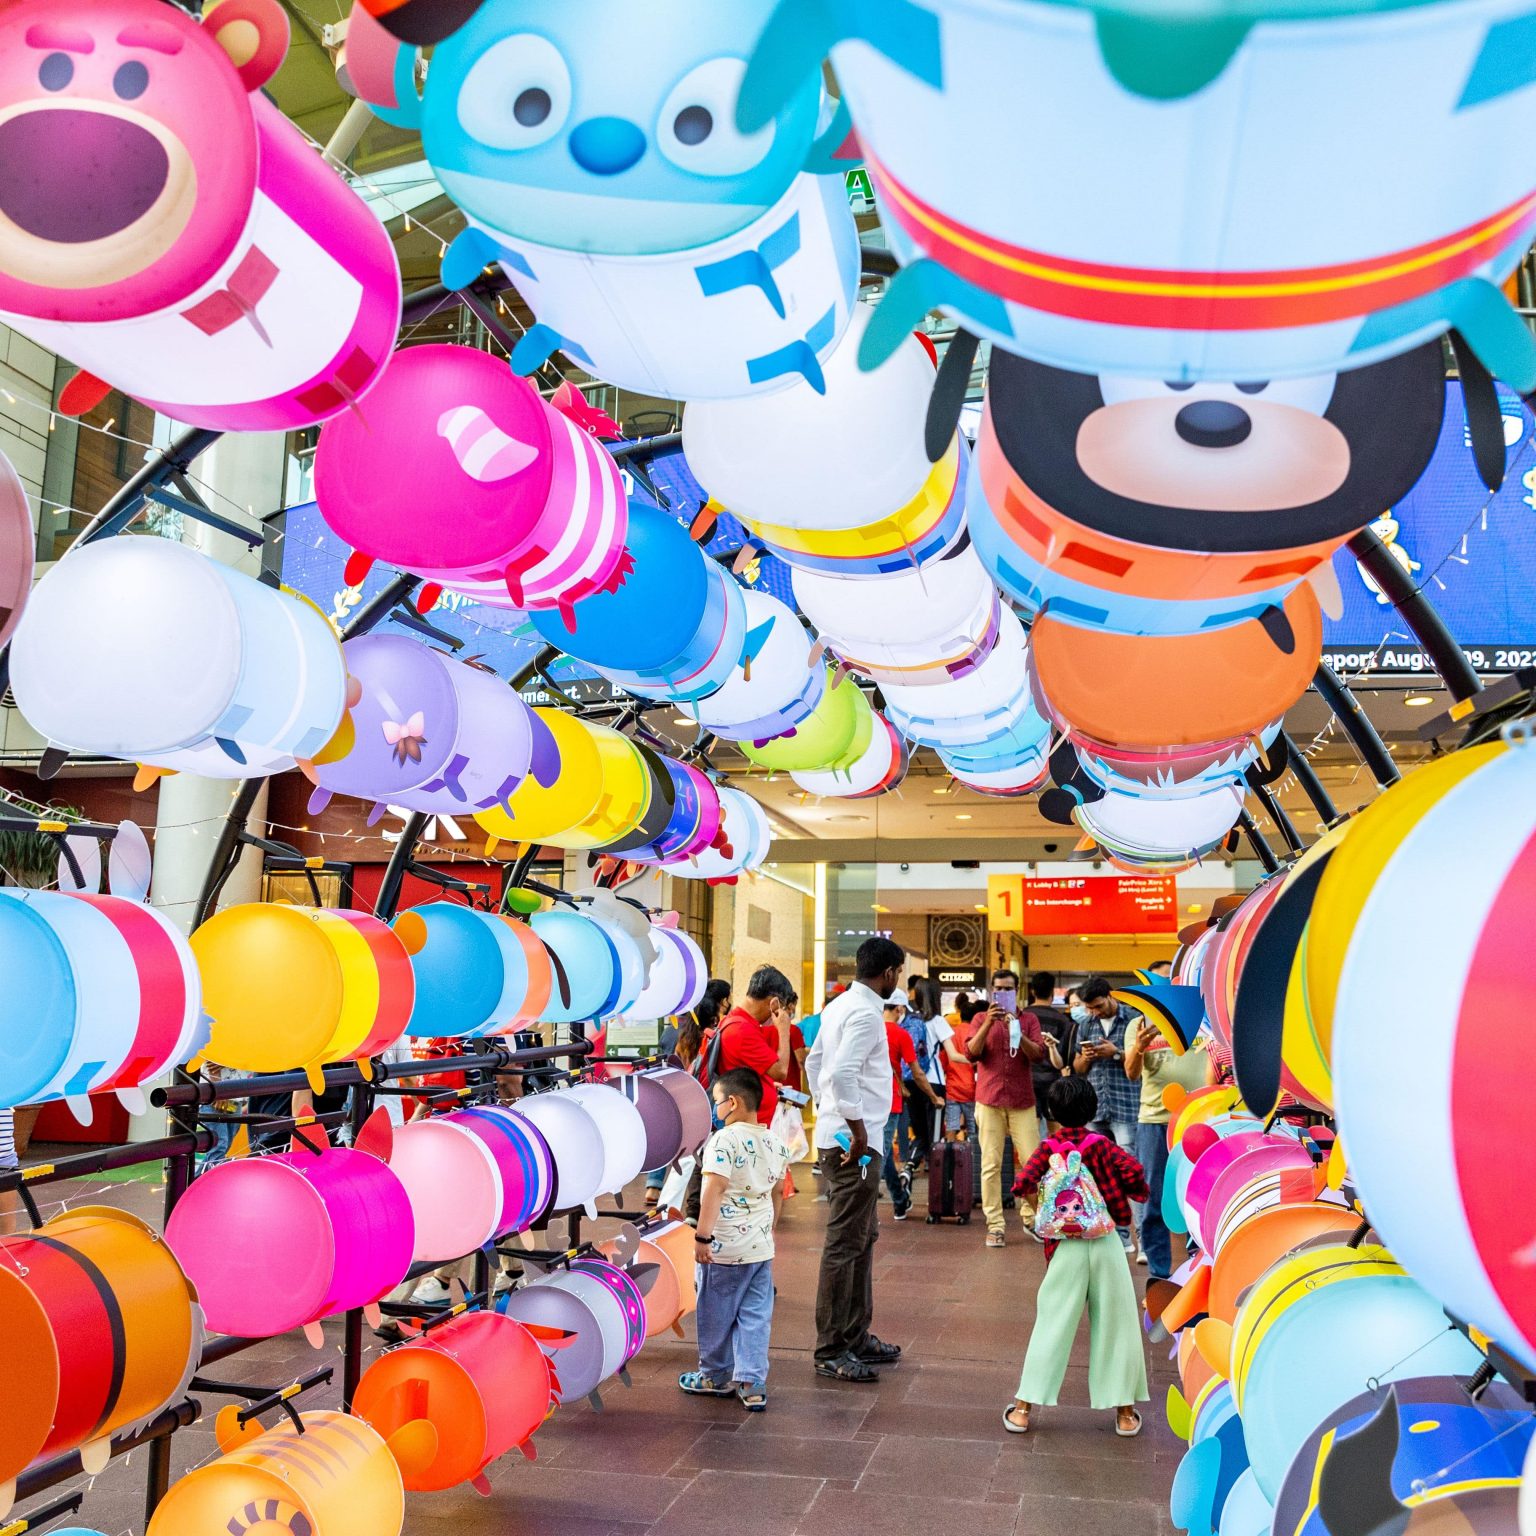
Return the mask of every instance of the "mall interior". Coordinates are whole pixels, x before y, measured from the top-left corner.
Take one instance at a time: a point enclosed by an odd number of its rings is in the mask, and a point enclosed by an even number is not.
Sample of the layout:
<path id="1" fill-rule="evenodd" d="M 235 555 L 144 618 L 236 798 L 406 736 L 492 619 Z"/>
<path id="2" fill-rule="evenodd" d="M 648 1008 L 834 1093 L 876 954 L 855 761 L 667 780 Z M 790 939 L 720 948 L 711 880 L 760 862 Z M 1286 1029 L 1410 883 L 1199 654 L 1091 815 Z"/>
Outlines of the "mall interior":
<path id="1" fill-rule="evenodd" d="M 703 1536 L 906 1536 L 1536 1536 L 1536 1147 L 1529 1116 L 1536 880 L 1536 99 L 1527 16 L 1508 0 L 1161 5 L 1099 0 L 0 0 L 0 977 L 0 1536 Z"/>

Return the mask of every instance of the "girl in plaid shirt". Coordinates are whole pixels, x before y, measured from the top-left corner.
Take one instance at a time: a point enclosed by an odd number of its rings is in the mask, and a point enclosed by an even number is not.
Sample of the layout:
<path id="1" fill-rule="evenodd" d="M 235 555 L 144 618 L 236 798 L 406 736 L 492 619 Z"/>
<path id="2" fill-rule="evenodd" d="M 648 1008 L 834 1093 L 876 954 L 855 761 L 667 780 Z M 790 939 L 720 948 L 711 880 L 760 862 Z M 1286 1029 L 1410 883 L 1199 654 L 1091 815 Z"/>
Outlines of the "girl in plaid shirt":
<path id="1" fill-rule="evenodd" d="M 1128 1438 L 1141 1432 L 1142 1419 L 1134 1404 L 1148 1399 L 1147 1373 L 1137 1304 L 1127 1256 L 1116 1234 L 1046 1244 L 1047 1268 L 1037 1296 L 1036 1315 L 1017 1394 L 1002 1416 L 1008 1433 L 1028 1433 L 1032 1404 L 1055 1406 L 1085 1302 L 1090 1310 L 1089 1388 L 1092 1407 L 1116 1410 L 1116 1434 Z M 1142 1167 L 1131 1153 L 1086 1128 L 1099 1114 L 1097 1093 L 1085 1077 L 1069 1076 L 1052 1083 L 1047 1100 L 1048 1114 L 1061 1128 L 1040 1147 L 1021 1171 L 1014 1190 L 1032 1195 L 1047 1171 L 1051 1154 L 1077 1151 L 1095 1183 L 1114 1222 L 1129 1222 L 1131 1201 L 1146 1199 L 1148 1192 Z"/>

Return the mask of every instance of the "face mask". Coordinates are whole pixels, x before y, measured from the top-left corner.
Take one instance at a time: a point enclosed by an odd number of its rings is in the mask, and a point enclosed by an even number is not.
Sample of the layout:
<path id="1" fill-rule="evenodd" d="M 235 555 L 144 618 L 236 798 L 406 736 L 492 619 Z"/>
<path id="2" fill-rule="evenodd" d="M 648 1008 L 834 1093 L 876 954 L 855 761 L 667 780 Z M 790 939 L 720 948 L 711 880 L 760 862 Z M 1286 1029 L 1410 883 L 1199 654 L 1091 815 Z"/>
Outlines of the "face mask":
<path id="1" fill-rule="evenodd" d="M 1080 1025 L 1085 1024 L 1093 1017 L 1086 1005 L 1080 1004 L 1072 1006 L 1071 1013 L 1072 1019 Z"/>
<path id="2" fill-rule="evenodd" d="M 1020 1045 L 1022 1031 L 1019 1019 L 1011 1016 L 1008 1021 L 1009 1027 L 1009 1041 L 1010 1049 L 1016 1052 Z"/>

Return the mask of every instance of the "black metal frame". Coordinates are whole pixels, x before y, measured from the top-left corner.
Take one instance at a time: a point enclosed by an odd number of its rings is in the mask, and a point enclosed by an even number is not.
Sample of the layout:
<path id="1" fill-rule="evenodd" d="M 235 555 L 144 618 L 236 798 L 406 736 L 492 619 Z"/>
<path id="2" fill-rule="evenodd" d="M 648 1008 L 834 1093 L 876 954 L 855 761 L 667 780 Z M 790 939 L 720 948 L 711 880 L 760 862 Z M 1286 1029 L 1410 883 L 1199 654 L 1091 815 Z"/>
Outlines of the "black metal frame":
<path id="1" fill-rule="evenodd" d="M 18 1192 L 36 1223 L 35 1188 L 114 1169 L 163 1162 L 167 1173 L 163 1217 L 167 1220 L 196 1177 L 196 1158 L 214 1143 L 205 1125 L 227 1119 L 210 1110 L 214 1100 L 246 1101 L 266 1094 L 299 1092 L 311 1086 L 304 1072 L 291 1072 L 209 1081 L 179 1070 L 175 1084 L 152 1091 L 153 1105 L 168 1110 L 173 1134 L 155 1141 L 95 1149 L 46 1164 L 0 1173 L 0 1192 Z M 546 1072 L 553 1063 L 566 1062 L 578 1070 L 592 1052 L 591 1042 L 581 1038 L 563 1045 L 510 1048 L 490 1040 L 471 1041 L 463 1054 L 424 1062 L 369 1062 L 367 1073 L 355 1062 L 326 1067 L 323 1075 L 326 1089 L 350 1088 L 354 1106 L 344 1115 L 315 1117 L 324 1123 L 348 1117 L 359 1127 L 394 1081 L 450 1069 L 480 1080 L 460 1098 L 494 1094 L 498 1074 Z M 206 1394 L 222 1392 L 254 1399 L 242 1412 L 246 1419 L 271 1410 L 285 1410 L 295 1419 L 291 1398 L 332 1378 L 328 1367 L 280 1388 L 222 1383 L 205 1375 L 211 1366 L 268 1340 L 256 1338 L 217 1337 L 204 1348 L 190 1392 Z M 112 1459 L 147 1445 L 145 1517 L 148 1522 L 170 1485 L 170 1437 L 202 1418 L 202 1401 L 191 1395 L 166 1409 L 141 1431 L 111 1441 Z M 30 1467 L 17 1481 L 17 1500 L 31 1498 L 82 1474 L 81 1455 L 76 1451 Z M 360 1310 L 344 1314 L 342 1405 L 349 1409 L 362 1369 L 363 1316 Z M 476 1261 L 475 1292 L 482 1297 L 490 1293 L 489 1261 L 483 1253 L 461 1256 Z M 580 1247 L 579 1213 L 553 1213 L 539 1229 L 561 1216 L 570 1218 L 570 1238 L 563 1253 Z M 256 1117 L 265 1129 L 284 1130 L 312 1119 Z M 405 1278 L 418 1278 L 444 1266 L 436 1262 L 413 1265 Z M 23 1519 L 38 1522 L 48 1511 L 34 1511 Z"/>

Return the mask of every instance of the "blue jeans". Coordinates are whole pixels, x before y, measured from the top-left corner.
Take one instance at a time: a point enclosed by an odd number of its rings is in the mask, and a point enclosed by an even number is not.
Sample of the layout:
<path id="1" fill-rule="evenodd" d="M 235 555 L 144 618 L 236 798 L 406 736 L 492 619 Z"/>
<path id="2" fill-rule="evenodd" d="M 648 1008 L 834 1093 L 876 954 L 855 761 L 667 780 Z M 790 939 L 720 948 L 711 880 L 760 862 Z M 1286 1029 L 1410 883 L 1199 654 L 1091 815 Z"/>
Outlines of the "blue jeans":
<path id="1" fill-rule="evenodd" d="M 945 1108 L 945 1128 L 947 1132 L 954 1133 L 964 1130 L 965 1138 L 972 1148 L 973 1204 L 979 1208 L 981 1204 L 981 1161 L 976 1116 L 975 1102 L 948 1102 Z"/>
<path id="2" fill-rule="evenodd" d="M 1137 1151 L 1137 1122 L 1100 1120 L 1091 1123 L 1089 1129 L 1104 1136 L 1135 1155 Z M 1132 1247 L 1132 1228 L 1139 1228 L 1145 1207 L 1142 1202 L 1132 1201 L 1131 1206 L 1133 1227 L 1117 1227 L 1123 1246 Z"/>
<path id="3" fill-rule="evenodd" d="M 699 1266 L 696 1322 L 700 1361 L 699 1370 L 717 1382 L 765 1383 L 769 1368 L 769 1346 L 774 1297 L 771 1260 L 747 1264 L 712 1264 Z"/>
<path id="4" fill-rule="evenodd" d="M 903 1155 L 907 1150 L 908 1127 L 907 1113 L 903 1110 L 899 1113 L 893 1113 L 886 1121 L 883 1140 L 884 1157 L 883 1162 L 883 1177 L 893 1202 L 899 1204 L 910 1196 L 902 1188 L 900 1177 L 900 1166 L 905 1160 Z"/>
<path id="5" fill-rule="evenodd" d="M 1166 1125 L 1141 1123 L 1136 1128 L 1136 1154 L 1143 1166 L 1150 1192 L 1149 1199 L 1144 1208 L 1140 1229 L 1140 1242 L 1148 1260 L 1149 1278 L 1168 1278 L 1171 1273 L 1171 1248 L 1169 1231 L 1164 1222 L 1162 1212 L 1164 1178 L 1168 1160 L 1167 1129 Z"/>

